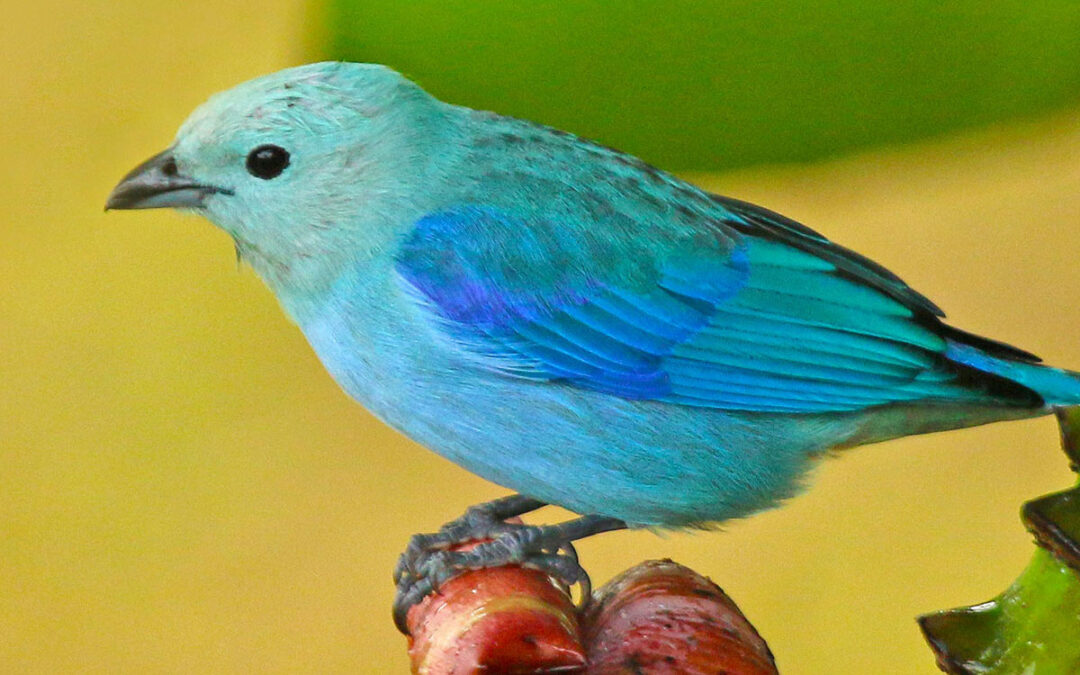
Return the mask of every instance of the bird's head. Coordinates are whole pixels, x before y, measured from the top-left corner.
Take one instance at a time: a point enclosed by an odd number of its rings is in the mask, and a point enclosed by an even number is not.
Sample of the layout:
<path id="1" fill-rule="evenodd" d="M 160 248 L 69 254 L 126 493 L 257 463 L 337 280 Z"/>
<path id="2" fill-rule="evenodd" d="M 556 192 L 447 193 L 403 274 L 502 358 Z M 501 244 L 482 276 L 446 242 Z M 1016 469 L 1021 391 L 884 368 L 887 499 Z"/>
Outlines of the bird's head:
<path id="1" fill-rule="evenodd" d="M 252 80 L 208 99 L 181 127 L 172 146 L 132 170 L 109 195 L 106 209 L 180 208 L 202 214 L 234 237 L 238 253 L 280 294 L 291 286 L 312 286 L 333 277 L 337 268 L 387 246 L 402 218 L 408 216 L 441 151 L 451 107 L 441 103 L 397 73 L 383 66 L 330 62 L 297 67 Z"/>

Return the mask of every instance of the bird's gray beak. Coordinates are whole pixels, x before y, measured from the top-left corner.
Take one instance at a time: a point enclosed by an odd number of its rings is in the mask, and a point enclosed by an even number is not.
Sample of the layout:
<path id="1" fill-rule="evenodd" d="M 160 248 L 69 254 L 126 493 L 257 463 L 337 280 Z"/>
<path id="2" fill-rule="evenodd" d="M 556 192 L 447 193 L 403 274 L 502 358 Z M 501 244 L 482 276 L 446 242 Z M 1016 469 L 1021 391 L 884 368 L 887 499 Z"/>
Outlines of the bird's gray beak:
<path id="1" fill-rule="evenodd" d="M 171 148 L 150 158 L 128 173 L 112 191 L 107 199 L 105 209 L 142 209 L 170 207 L 175 208 L 197 208 L 202 206 L 207 196 L 216 193 L 233 194 L 230 190 L 214 186 L 201 184 L 194 180 L 180 174 Z"/>

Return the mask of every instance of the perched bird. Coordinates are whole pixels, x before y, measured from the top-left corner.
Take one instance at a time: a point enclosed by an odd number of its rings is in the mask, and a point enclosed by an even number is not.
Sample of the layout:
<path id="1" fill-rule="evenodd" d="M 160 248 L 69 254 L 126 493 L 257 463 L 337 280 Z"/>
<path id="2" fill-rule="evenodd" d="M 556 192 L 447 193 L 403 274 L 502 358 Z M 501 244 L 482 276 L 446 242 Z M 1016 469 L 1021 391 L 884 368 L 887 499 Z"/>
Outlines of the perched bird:
<path id="1" fill-rule="evenodd" d="M 273 73 L 212 97 L 184 123 L 172 145 L 128 174 L 108 198 L 107 209 L 178 207 L 206 216 L 233 237 L 239 255 L 264 279 L 342 388 L 386 423 L 476 474 L 521 493 L 474 508 L 433 535 L 416 535 L 398 568 L 398 616 L 434 585 L 463 569 L 517 562 L 537 565 L 573 582 L 583 574 L 572 556 L 557 551 L 574 539 L 621 527 L 693 527 L 749 515 L 796 493 L 803 475 L 825 451 L 903 436 L 1046 414 L 1054 407 L 1080 403 L 1080 375 L 1042 365 L 1028 352 L 947 326 L 940 308 L 880 265 L 777 213 L 705 191 L 625 154 L 553 128 L 440 102 L 394 71 L 378 65 L 319 63 Z M 502 522 L 550 502 L 583 515 L 559 525 L 527 526 Z M 466 553 L 445 551 L 454 541 L 490 536 L 494 540 Z"/>

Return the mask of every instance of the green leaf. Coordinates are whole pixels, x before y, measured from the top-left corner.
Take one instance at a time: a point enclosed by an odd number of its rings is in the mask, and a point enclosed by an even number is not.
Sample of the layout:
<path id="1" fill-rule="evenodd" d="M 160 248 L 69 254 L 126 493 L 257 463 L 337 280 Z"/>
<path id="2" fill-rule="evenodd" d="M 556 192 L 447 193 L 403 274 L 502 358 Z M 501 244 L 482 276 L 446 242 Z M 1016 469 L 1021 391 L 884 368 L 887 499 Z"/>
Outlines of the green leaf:
<path id="1" fill-rule="evenodd" d="M 1006 591 L 991 601 L 974 606 L 939 612 L 920 617 L 919 623 L 938 659 L 939 666 L 950 674 L 994 674 L 1067 675 L 1080 673 L 1080 491 L 1079 487 L 1040 498 L 1024 504 L 1022 518 L 1042 548 L 1037 550 L 1027 568 Z M 1075 470 L 1080 446 L 1080 411 L 1079 407 L 1058 410 L 1063 446 Z"/>

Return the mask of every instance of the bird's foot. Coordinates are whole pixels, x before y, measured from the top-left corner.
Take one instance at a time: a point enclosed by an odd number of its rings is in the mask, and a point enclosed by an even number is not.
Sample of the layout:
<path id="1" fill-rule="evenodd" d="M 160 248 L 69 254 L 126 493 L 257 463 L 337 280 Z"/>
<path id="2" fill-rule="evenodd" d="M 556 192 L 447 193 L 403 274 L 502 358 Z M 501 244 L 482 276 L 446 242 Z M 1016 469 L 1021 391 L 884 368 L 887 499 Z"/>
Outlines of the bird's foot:
<path id="1" fill-rule="evenodd" d="M 568 590 L 575 584 L 581 584 L 582 599 L 587 599 L 592 592 L 589 577 L 578 561 L 576 550 L 568 541 L 546 547 L 537 542 L 543 538 L 541 526 L 509 525 L 521 529 L 504 531 L 491 540 L 464 551 L 436 550 L 426 552 L 417 558 L 417 572 L 404 574 L 398 581 L 393 610 L 395 624 L 402 633 L 408 634 L 406 619 L 410 608 L 423 600 L 428 594 L 436 592 L 450 579 L 468 571 L 514 564 L 538 570 L 550 576 Z"/>
<path id="2" fill-rule="evenodd" d="M 395 573 L 397 588 L 393 611 L 395 624 L 401 632 L 408 634 L 406 620 L 409 609 L 450 579 L 466 571 L 515 564 L 542 571 L 567 588 L 580 583 L 583 602 L 588 600 L 591 590 L 588 576 L 579 563 L 572 541 L 597 533 L 625 527 L 625 523 L 617 519 L 599 516 L 587 516 L 556 525 L 536 526 L 505 522 L 510 518 L 540 507 L 542 503 L 524 497 L 514 496 L 472 508 L 461 518 L 449 523 L 436 533 L 415 535 L 399 560 Z M 482 542 L 467 550 L 450 550 L 453 546 L 476 541 Z"/>
<path id="3" fill-rule="evenodd" d="M 472 506 L 462 516 L 443 525 L 438 532 L 415 534 L 411 537 L 405 550 L 398 559 L 394 572 L 394 581 L 400 586 L 404 579 L 417 576 L 422 561 L 433 552 L 447 550 L 454 546 L 471 542 L 490 540 L 502 533 L 521 526 L 505 522 L 506 520 L 543 507 L 545 503 L 520 495 L 512 495 L 507 497 Z"/>

